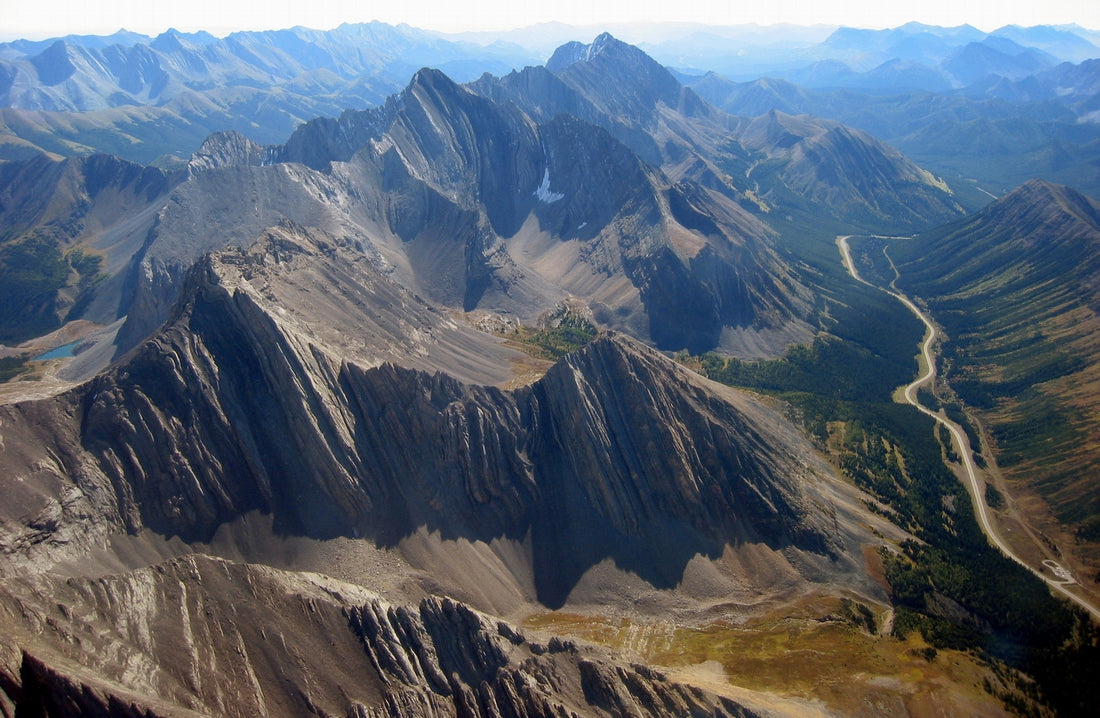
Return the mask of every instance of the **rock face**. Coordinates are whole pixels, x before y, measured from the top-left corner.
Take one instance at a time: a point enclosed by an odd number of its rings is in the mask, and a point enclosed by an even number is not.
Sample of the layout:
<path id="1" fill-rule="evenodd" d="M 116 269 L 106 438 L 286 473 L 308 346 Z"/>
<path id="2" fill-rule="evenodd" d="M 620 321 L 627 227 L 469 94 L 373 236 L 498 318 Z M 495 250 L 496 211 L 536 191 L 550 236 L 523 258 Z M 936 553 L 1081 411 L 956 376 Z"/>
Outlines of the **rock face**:
<path id="1" fill-rule="evenodd" d="M 813 473 L 804 465 L 805 446 L 786 448 L 787 439 L 760 408 L 740 397 L 717 396 L 686 371 L 619 334 L 608 334 L 558 365 L 534 385 L 511 392 L 462 383 L 449 376 L 386 364 L 368 368 L 324 351 L 323 336 L 298 334 L 245 279 L 251 271 L 230 251 L 195 268 L 175 319 L 117 368 L 55 401 L 3 408 L 9 444 L 52 445 L 66 470 L 80 477 L 75 487 L 110 526 L 133 533 L 146 528 L 187 541 L 208 541 L 218 526 L 255 509 L 275 515 L 276 530 L 315 537 L 364 536 L 389 546 L 423 526 L 448 538 L 532 537 L 537 595 L 542 602 L 559 606 L 584 570 L 609 557 L 655 584 L 672 586 L 694 554 L 718 555 L 725 544 L 750 541 L 826 554 L 839 549 L 829 508 L 812 496 Z M 8 545 L 22 545 L 31 539 L 16 535 Z"/>
<path id="2" fill-rule="evenodd" d="M 310 713 L 350 717 L 637 715 L 753 716 L 733 701 L 679 684 L 644 666 L 617 665 L 601 652 L 556 639 L 543 643 L 527 639 L 520 631 L 450 599 L 429 597 L 413 605 L 395 605 L 360 587 L 321 577 L 193 555 L 121 576 L 42 584 L 31 590 L 0 590 L 0 616 L 21 613 L 21 630 L 6 636 L 0 662 L 0 707 L 5 715 L 188 716 L 292 716 Z M 26 602 L 33 591 L 49 591 L 53 603 L 31 607 Z M 22 652 L 9 652 L 11 640 L 24 645 Z"/>
<path id="3" fill-rule="evenodd" d="M 692 560 L 714 560 L 743 546 L 766 552 L 789 583 L 820 570 L 857 577 L 859 531 L 831 500 L 810 446 L 784 420 L 746 396 L 711 385 L 633 340 L 608 332 L 528 386 L 509 392 L 379 360 L 383 347 L 403 361 L 449 362 L 459 370 L 463 332 L 421 305 L 368 261 L 347 256 L 355 249 L 317 231 L 284 224 L 251 249 L 214 253 L 191 270 L 171 321 L 116 367 L 56 398 L 1 407 L 0 614 L 0 703 L 9 714 L 188 715 L 540 715 L 751 715 L 734 702 L 667 680 L 655 671 L 555 639 L 540 644 L 454 600 L 435 597 L 394 604 L 356 584 L 201 555 L 250 515 L 270 516 L 270 529 L 229 540 L 237 556 L 291 539 L 403 554 L 405 563 L 374 577 L 381 584 L 452 561 L 459 567 L 435 575 L 429 594 L 480 594 L 482 577 L 529 587 L 529 602 L 560 607 L 597 564 L 612 563 L 658 591 L 678 590 Z M 346 330 L 352 326 L 372 339 L 360 347 Z M 758 578 L 736 577 L 743 591 Z"/>

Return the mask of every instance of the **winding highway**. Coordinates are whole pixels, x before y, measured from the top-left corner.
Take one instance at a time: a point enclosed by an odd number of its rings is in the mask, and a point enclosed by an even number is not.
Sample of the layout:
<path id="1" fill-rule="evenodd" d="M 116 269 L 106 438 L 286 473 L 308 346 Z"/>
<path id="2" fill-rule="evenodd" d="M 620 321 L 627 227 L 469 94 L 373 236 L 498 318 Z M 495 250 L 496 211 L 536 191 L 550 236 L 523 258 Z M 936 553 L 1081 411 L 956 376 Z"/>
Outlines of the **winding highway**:
<path id="1" fill-rule="evenodd" d="M 1089 612 L 1096 620 L 1100 621 L 1100 608 L 1066 588 L 1077 583 L 1068 570 L 1051 559 L 1044 560 L 1043 565 L 1055 575 L 1049 576 L 1024 561 L 1000 537 L 990 519 L 969 441 L 962 429 L 955 423 L 919 403 L 917 396 L 919 388 L 935 379 L 936 368 L 933 348 L 937 335 L 937 330 L 928 317 L 906 296 L 898 292 L 876 286 L 860 277 L 853 263 L 848 242 L 849 236 L 837 236 L 836 241 L 846 269 L 855 280 L 886 292 L 900 301 L 920 319 L 926 328 L 922 349 L 925 371 L 904 389 L 904 396 L 907 402 L 946 428 L 951 434 L 960 449 L 959 454 L 964 464 L 968 480 L 968 488 L 976 517 L 982 530 L 991 542 L 1006 556 L 1031 572 L 1053 589 Z"/>

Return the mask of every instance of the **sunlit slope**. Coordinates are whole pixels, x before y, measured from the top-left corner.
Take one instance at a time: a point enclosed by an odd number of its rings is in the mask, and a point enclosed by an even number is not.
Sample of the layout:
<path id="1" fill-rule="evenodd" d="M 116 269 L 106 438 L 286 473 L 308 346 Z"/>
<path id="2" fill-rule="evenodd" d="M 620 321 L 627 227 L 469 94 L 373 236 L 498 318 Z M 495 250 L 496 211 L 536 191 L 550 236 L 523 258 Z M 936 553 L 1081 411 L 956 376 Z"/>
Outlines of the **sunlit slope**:
<path id="1" fill-rule="evenodd" d="M 1100 349 L 1100 255 L 1100 206 L 1071 189 L 1034 179 L 970 218 L 921 236 L 890 250 L 898 264 L 903 289 L 925 299 L 949 338 L 944 349 L 944 364 L 951 387 L 989 424 L 996 446 L 998 460 L 1010 478 L 1022 479 L 1041 494 L 1062 520 L 1081 525 L 1086 533 L 1100 523 L 1100 495 L 1096 493 L 1097 440 L 1100 435 L 1100 364 L 1095 359 Z"/>

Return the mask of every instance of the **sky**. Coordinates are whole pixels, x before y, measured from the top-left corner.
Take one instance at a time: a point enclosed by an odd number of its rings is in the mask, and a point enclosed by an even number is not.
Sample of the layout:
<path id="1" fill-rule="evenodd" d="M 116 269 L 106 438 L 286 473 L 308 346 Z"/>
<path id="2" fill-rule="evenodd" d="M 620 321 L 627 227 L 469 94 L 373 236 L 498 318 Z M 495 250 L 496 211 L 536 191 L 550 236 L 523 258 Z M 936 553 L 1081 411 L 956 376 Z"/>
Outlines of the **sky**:
<path id="1" fill-rule="evenodd" d="M 448 32 L 512 29 L 552 21 L 585 26 L 611 22 L 680 21 L 724 25 L 792 23 L 802 25 L 824 24 L 871 28 L 895 27 L 913 20 L 935 25 L 952 26 L 968 23 L 988 32 L 1005 25 L 1075 24 L 1100 30 L 1100 2 L 1094 0 L 869 0 L 588 0 L 388 0 L 381 2 L 366 0 L 111 0 L 0 0 L 0 39 L 39 39 L 70 34 L 110 34 L 121 28 L 154 36 L 171 27 L 187 32 L 205 29 L 220 37 L 236 30 L 280 29 L 300 25 L 317 29 L 330 29 L 344 22 L 380 21 Z"/>

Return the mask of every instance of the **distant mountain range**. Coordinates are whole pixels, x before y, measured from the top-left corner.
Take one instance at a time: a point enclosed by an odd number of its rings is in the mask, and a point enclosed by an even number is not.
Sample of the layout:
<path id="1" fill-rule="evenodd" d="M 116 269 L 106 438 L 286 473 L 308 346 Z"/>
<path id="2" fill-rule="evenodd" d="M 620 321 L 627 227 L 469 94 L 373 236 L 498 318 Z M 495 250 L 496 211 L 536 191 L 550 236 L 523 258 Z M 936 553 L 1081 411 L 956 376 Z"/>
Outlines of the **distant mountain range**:
<path id="1" fill-rule="evenodd" d="M 220 40 L 204 33 L 186 34 L 171 30 L 153 39 L 125 32 L 105 38 L 71 37 L 39 42 L 19 41 L 0 46 L 0 158 L 24 157 L 41 150 L 67 155 L 96 151 L 115 153 L 147 164 L 166 154 L 183 163 L 210 133 L 235 129 L 260 142 L 280 142 L 301 123 L 318 116 L 337 114 L 344 108 L 374 106 L 402 88 L 415 71 L 426 66 L 442 69 L 462 81 L 541 61 L 530 53 L 514 46 L 496 45 L 488 47 L 445 40 L 418 29 L 374 23 L 320 31 L 298 28 L 282 31 L 236 33 Z"/>
<path id="2" fill-rule="evenodd" d="M 414 28 L 375 24 L 345 25 L 331 31 L 317 31 L 299 27 L 282 31 L 238 32 L 219 40 L 205 32 L 186 34 L 170 30 L 154 38 L 122 32 L 107 38 L 71 37 L 38 42 L 20 41 L 0 45 L 0 106 L 29 110 L 86 111 L 130 105 L 164 105 L 181 95 L 233 88 L 265 88 L 337 97 L 376 103 L 404 83 L 412 73 L 424 66 L 436 67 L 464 81 L 487 71 L 500 72 L 537 58 L 515 47 L 496 46 L 486 47 L 444 40 Z"/>
<path id="3" fill-rule="evenodd" d="M 1093 709 L 1099 636 L 1089 619 L 988 543 L 970 508 L 999 494 L 969 495 L 954 473 L 961 444 L 892 393 L 915 373 L 922 322 L 894 297 L 852 277 L 837 247 L 888 248 L 856 259 L 921 302 L 946 335 L 935 402 L 965 424 L 970 409 L 992 436 L 981 456 L 1001 461 L 1020 527 L 1054 509 L 1059 534 L 1015 538 L 1035 572 L 1075 573 L 1085 608 L 1100 551 L 1095 484 L 1099 204 L 1050 178 L 1078 176 L 1085 191 L 1100 191 L 1094 62 L 1089 35 L 1076 28 L 830 30 L 676 29 L 646 45 L 680 47 L 682 61 L 661 60 L 605 31 L 535 52 L 566 27 L 495 37 L 450 38 L 377 24 L 315 31 L 75 38 L 0 47 L 0 88 L 11 105 L 0 111 L 0 712 L 6 715 L 669 716 L 980 714 Z M 690 58 L 734 60 L 736 45 L 806 82 L 687 73 Z"/>
<path id="4" fill-rule="evenodd" d="M 771 110 L 834 119 L 891 143 L 934 172 L 954 181 L 965 206 L 976 207 L 1038 174 L 1100 197 L 1100 177 L 1091 169 L 1100 156 L 1097 35 L 1078 27 L 1007 27 L 987 34 L 970 27 L 948 28 L 911 24 L 876 32 L 846 28 L 725 28 L 625 26 L 623 30 L 646 41 L 641 45 L 705 99 L 731 114 L 755 117 Z M 168 31 L 155 39 L 123 32 L 107 37 L 71 37 L 39 42 L 17 41 L 0 46 L 0 158 L 18 159 L 44 151 L 63 156 L 103 151 L 145 164 L 180 167 L 211 133 L 233 129 L 261 144 L 281 143 L 297 126 L 317 116 L 336 116 L 344 109 L 376 106 L 403 87 L 416 69 L 433 66 L 460 82 L 537 65 L 586 29 L 557 25 L 496 35 L 473 34 L 450 37 L 374 22 L 322 32 L 304 29 L 234 34 L 224 38 Z"/>
<path id="5" fill-rule="evenodd" d="M 284 144 L 262 147 L 234 133 L 212 135 L 181 173 L 145 171 L 156 183 L 129 185 L 138 167 L 100 177 L 98 169 L 121 161 L 51 163 L 41 158 L 7 165 L 10 187 L 37 199 L 13 203 L 5 222 L 9 244 L 18 248 L 48 236 L 59 261 L 81 245 L 106 254 L 106 274 L 78 302 L 73 280 L 47 282 L 9 317 L 7 336 L 19 336 L 16 326 L 86 316 L 107 324 L 126 314 L 123 350 L 163 323 L 187 268 L 204 252 L 247 242 L 284 215 L 302 224 L 376 239 L 377 249 L 417 292 L 439 305 L 509 312 L 528 322 L 570 293 L 597 306 L 597 320 L 668 348 L 701 351 L 775 342 L 776 348 L 805 333 L 806 290 L 777 256 L 774 231 L 761 218 L 823 218 L 866 228 L 921 227 L 962 214 L 946 184 L 865 134 L 825 121 L 770 114 L 754 122 L 736 120 L 709 106 L 641 51 L 604 34 L 589 46 L 564 46 L 548 65 L 462 87 L 437 70 L 420 70 L 406 89 L 375 110 L 347 111 L 337 119 L 316 119 L 301 126 Z M 115 214 L 93 221 L 105 185 Z M 136 191 L 133 214 L 118 214 L 119 198 Z"/>

